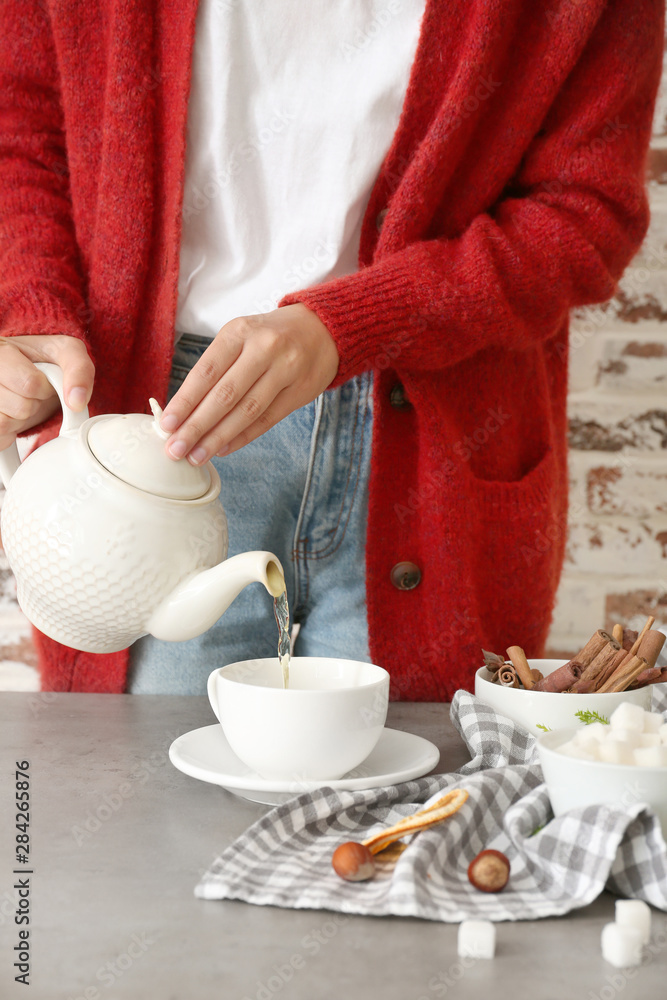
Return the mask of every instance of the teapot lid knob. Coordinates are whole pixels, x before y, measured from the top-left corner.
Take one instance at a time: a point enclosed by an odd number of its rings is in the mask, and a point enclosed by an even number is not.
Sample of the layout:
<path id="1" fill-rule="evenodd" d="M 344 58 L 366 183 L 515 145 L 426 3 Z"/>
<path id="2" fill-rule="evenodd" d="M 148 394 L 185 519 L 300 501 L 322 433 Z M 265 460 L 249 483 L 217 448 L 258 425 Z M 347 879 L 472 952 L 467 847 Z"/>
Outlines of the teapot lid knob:
<path id="1" fill-rule="evenodd" d="M 208 463 L 202 466 L 191 465 L 186 459 L 173 460 L 167 454 L 163 443 L 171 436 L 160 427 L 161 408 L 155 399 L 151 398 L 150 405 L 153 415 L 135 414 L 107 415 L 95 418 L 90 423 L 87 440 L 91 451 L 102 466 L 122 481 L 145 492 L 169 499 L 180 500 L 198 499 L 207 493 L 213 481 Z"/>
<path id="2" fill-rule="evenodd" d="M 167 440 L 171 435 L 170 433 L 163 430 L 160 425 L 160 420 L 163 410 L 155 398 L 151 397 L 149 400 L 149 405 L 154 416 L 153 429 L 163 440 Z"/>

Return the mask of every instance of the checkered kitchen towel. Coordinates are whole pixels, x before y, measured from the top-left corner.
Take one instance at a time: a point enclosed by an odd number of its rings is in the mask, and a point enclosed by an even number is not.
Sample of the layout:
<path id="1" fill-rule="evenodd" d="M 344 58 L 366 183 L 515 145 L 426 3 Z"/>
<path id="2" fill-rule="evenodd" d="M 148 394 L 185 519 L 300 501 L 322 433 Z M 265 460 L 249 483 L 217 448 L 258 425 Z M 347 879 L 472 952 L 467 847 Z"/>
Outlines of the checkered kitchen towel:
<path id="1" fill-rule="evenodd" d="M 640 803 L 624 806 L 589 806 L 554 819 L 537 758 L 535 739 L 466 692 L 457 692 L 451 707 L 451 718 L 467 744 L 472 760 L 457 772 L 432 776 L 367 791 L 335 791 L 327 787 L 298 796 L 268 812 L 219 856 L 194 891 L 206 899 L 239 899 L 261 905 L 335 910 L 346 913 L 409 916 L 452 922 L 473 918 L 496 921 L 530 919 L 560 914 L 591 903 L 606 887 L 620 895 L 642 899 L 667 911 L 667 850 L 657 818 Z M 342 881 L 331 869 L 331 854 L 342 841 L 364 839 L 422 807 L 453 787 L 467 788 L 470 797 L 460 810 L 444 822 L 415 836 L 392 869 L 379 870 L 373 880 L 356 884 Z M 487 848 L 499 849 L 509 857 L 512 869 L 508 886 L 499 894 L 480 893 L 467 880 L 467 866 L 480 850 Z M 666 696 L 653 710 L 667 710 Z"/>

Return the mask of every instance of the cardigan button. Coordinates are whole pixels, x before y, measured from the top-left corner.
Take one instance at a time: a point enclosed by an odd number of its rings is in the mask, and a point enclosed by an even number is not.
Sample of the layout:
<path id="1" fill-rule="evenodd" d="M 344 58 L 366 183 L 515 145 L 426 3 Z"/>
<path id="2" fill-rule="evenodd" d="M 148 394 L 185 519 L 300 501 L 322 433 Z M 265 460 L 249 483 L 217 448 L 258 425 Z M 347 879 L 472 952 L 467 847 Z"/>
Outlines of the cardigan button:
<path id="1" fill-rule="evenodd" d="M 384 223 L 387 213 L 388 209 L 386 207 L 380 211 L 376 217 L 376 227 L 378 232 L 380 232 Z"/>
<path id="2" fill-rule="evenodd" d="M 390 388 L 389 399 L 390 405 L 394 408 L 401 410 L 409 409 L 412 405 L 406 397 L 404 388 L 401 382 L 397 382 Z"/>
<path id="3" fill-rule="evenodd" d="M 411 562 L 398 562 L 391 570 L 390 577 L 392 584 L 399 590 L 411 590 L 417 587 L 421 580 L 421 572 L 418 566 Z"/>

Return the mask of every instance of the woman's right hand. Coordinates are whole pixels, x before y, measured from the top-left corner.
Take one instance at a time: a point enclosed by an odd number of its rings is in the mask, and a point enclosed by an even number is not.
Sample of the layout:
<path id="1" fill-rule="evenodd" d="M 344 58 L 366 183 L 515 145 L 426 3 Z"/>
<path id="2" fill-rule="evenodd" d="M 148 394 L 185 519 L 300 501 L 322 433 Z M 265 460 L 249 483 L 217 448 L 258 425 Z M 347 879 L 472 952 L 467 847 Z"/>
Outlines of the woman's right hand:
<path id="1" fill-rule="evenodd" d="M 70 408 L 78 412 L 84 409 L 91 397 L 95 372 L 93 364 L 82 341 L 67 335 L 29 335 L 0 339 L 0 450 L 7 448 L 19 434 L 41 423 L 53 415 L 59 407 L 58 395 L 42 373 L 34 367 L 34 362 L 48 362 L 57 364 L 63 371 L 65 400 Z"/>

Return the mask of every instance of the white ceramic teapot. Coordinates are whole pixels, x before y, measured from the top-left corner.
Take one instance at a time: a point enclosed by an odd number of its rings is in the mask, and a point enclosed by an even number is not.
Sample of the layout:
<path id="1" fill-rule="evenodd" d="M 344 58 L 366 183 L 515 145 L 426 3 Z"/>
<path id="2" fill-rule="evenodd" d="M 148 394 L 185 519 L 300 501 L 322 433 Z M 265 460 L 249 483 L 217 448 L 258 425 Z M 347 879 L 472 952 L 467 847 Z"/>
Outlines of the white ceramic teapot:
<path id="1" fill-rule="evenodd" d="M 17 583 L 18 602 L 28 619 L 50 638 L 82 651 L 102 653 L 124 649 L 145 633 L 169 641 L 192 639 L 213 625 L 246 584 L 260 581 L 274 598 L 285 589 L 281 562 L 270 552 L 248 552 L 226 559 L 228 544 L 227 521 L 219 498 L 220 480 L 211 462 L 201 467 L 168 458 L 163 447 L 168 435 L 159 428 L 160 407 L 151 399 L 154 416 L 139 414 L 88 416 L 87 410 L 77 414 L 65 405 L 61 368 L 42 363 L 36 365 L 57 391 L 64 412 L 60 434 L 21 463 L 15 444 L 0 453 L 0 474 L 7 490 L 2 507 L 2 543 Z"/>

